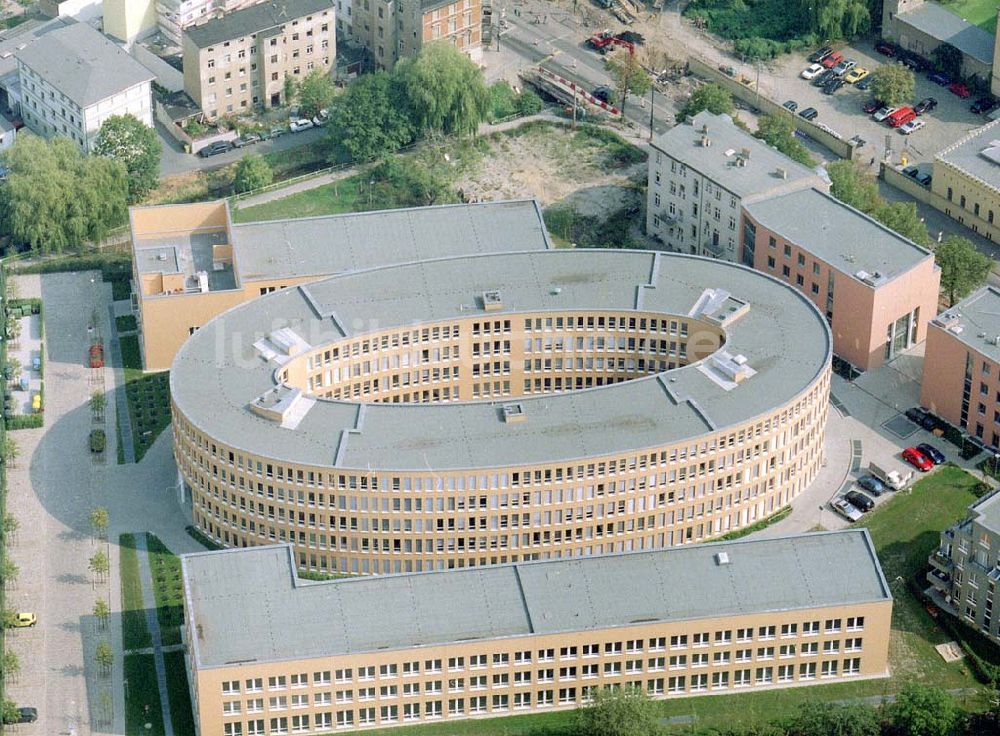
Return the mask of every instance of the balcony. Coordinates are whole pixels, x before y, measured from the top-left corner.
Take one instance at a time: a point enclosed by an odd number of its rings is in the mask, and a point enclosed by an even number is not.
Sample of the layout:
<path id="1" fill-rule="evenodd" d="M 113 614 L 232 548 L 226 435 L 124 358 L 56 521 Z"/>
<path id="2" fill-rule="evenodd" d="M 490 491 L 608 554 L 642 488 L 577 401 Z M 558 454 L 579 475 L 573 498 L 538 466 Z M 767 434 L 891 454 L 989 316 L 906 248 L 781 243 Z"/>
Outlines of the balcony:
<path id="1" fill-rule="evenodd" d="M 703 249 L 706 254 L 712 257 L 719 258 L 724 256 L 725 252 L 724 246 L 721 243 L 709 241 L 704 244 Z"/>
<path id="2" fill-rule="evenodd" d="M 927 581 L 937 590 L 946 595 L 950 595 L 951 591 L 951 577 L 948 573 L 938 570 L 932 570 L 927 573 Z"/>
<path id="3" fill-rule="evenodd" d="M 929 558 L 929 563 L 938 570 L 939 570 L 945 573 L 950 573 L 954 566 L 954 564 L 951 558 L 943 554 L 940 550 L 936 550 Z"/>

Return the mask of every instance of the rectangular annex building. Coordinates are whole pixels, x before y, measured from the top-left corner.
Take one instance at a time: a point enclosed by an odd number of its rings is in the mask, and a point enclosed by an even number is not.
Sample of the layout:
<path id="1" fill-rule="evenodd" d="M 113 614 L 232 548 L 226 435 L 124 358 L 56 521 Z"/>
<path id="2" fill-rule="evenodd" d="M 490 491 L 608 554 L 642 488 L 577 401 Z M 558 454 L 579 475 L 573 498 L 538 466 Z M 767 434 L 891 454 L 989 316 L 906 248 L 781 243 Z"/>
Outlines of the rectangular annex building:
<path id="1" fill-rule="evenodd" d="M 314 582 L 298 579 L 291 546 L 281 545 L 183 555 L 186 659 L 200 735 L 259 736 L 338 728 L 348 730 L 579 707 L 595 689 L 612 684 L 641 687 L 655 698 L 792 686 L 886 676 L 892 598 L 866 529 L 772 539 L 705 544 L 652 551 L 422 573 Z"/>
<path id="2" fill-rule="evenodd" d="M 538 203 L 530 200 L 449 205 L 233 224 L 227 201 L 130 208 L 130 224 L 133 248 L 133 306 L 137 317 L 144 369 L 168 370 L 178 349 L 195 330 L 223 311 L 264 294 L 344 272 L 418 260 L 478 253 L 548 250 L 551 246 Z"/>

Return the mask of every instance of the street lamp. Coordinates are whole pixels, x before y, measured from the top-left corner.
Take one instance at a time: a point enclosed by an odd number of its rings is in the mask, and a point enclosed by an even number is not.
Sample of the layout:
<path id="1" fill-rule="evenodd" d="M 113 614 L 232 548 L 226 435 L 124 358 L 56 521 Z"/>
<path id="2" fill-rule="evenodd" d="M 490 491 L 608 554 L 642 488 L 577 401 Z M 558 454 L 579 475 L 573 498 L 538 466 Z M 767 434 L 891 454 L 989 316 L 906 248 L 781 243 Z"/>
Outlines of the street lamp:
<path id="1" fill-rule="evenodd" d="M 649 141 L 652 142 L 654 133 L 654 108 L 655 82 L 650 84 L 650 120 L 649 125 L 650 129 L 649 136 Z"/>

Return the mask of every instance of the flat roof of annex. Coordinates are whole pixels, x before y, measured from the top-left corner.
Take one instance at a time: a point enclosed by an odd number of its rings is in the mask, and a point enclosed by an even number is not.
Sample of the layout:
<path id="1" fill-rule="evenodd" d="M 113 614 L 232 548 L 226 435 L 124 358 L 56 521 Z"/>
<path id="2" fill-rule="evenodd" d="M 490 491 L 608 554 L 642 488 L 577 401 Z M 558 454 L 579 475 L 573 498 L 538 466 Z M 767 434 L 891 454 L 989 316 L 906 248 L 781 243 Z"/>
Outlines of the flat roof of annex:
<path id="1" fill-rule="evenodd" d="M 798 398 L 829 371 L 833 345 L 826 320 L 804 295 L 773 277 L 740 265 L 692 256 L 646 251 L 570 249 L 468 256 L 422 261 L 347 273 L 272 293 L 227 311 L 201 327 L 178 351 L 170 375 L 172 397 L 178 411 L 194 428 L 216 442 L 249 454 L 315 467 L 425 471 L 519 467 L 604 456 L 664 446 L 751 422 Z M 464 401 L 452 403 L 367 403 L 318 399 L 292 429 L 258 415 L 247 405 L 274 389 L 280 365 L 257 349 L 262 335 L 280 331 L 279 340 L 298 344 L 298 353 L 369 334 L 477 318 L 517 318 L 520 313 L 561 312 L 697 315 L 711 293 L 723 301 L 729 295 L 747 305 L 748 309 L 724 329 L 728 354 L 744 356 L 753 376 L 727 388 L 698 362 L 660 374 L 595 388 L 521 397 L 505 401 Z M 502 293 L 502 309 L 487 312 L 479 301 L 489 291 Z M 525 421 L 503 422 L 502 405 L 517 403 Z"/>
<path id="2" fill-rule="evenodd" d="M 866 528 L 768 539 L 697 544 L 656 550 L 419 573 L 313 582 L 298 579 L 292 545 L 275 545 L 182 555 L 185 609 L 194 630 L 189 637 L 197 668 L 211 668 L 399 650 L 527 636 L 594 631 L 623 627 L 889 602 L 893 600 Z"/>

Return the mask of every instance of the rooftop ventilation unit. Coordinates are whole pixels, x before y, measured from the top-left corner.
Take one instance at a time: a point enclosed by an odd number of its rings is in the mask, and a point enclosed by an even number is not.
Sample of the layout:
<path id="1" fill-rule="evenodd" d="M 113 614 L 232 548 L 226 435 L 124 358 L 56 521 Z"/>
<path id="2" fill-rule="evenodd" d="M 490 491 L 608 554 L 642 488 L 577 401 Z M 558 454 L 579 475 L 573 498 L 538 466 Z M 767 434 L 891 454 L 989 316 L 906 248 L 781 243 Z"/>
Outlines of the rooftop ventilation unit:
<path id="1" fill-rule="evenodd" d="M 502 407 L 502 418 L 505 423 L 514 423 L 526 421 L 526 415 L 523 405 L 519 403 L 507 404 Z"/>
<path id="2" fill-rule="evenodd" d="M 730 559 L 727 552 L 719 552 L 715 554 L 715 559 L 717 566 L 722 566 L 730 564 Z"/>
<path id="3" fill-rule="evenodd" d="M 488 312 L 501 310 L 503 306 L 501 292 L 498 290 L 489 290 L 483 292 L 482 297 L 484 310 Z"/>
<path id="4" fill-rule="evenodd" d="M 700 145 L 703 147 L 711 147 L 711 140 L 708 135 L 702 134 L 700 141 Z"/>
<path id="5" fill-rule="evenodd" d="M 780 167 L 775 168 L 775 176 L 783 180 L 788 178 L 787 169 Z"/>

